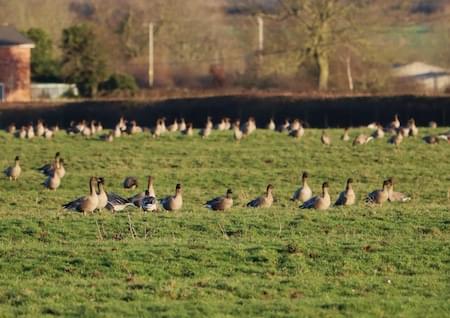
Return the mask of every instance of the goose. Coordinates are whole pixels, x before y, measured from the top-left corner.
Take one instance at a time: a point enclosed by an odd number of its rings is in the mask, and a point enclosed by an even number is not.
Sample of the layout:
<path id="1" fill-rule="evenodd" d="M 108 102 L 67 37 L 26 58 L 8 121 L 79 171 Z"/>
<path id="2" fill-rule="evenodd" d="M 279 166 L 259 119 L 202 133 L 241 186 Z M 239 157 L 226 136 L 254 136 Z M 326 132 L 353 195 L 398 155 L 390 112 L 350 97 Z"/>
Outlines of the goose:
<path id="1" fill-rule="evenodd" d="M 291 123 L 289 127 L 289 129 L 290 131 L 294 131 L 300 129 L 301 125 L 300 121 L 298 119 L 294 119 Z"/>
<path id="2" fill-rule="evenodd" d="M 182 131 L 182 134 L 188 136 L 192 136 L 193 134 L 193 127 L 192 123 L 188 123 L 186 126 L 186 129 Z"/>
<path id="3" fill-rule="evenodd" d="M 385 135 L 383 127 L 379 124 L 376 125 L 376 130 L 372 133 L 371 137 L 375 139 L 380 139 L 384 137 Z"/>
<path id="4" fill-rule="evenodd" d="M 153 180 L 154 180 L 152 176 L 149 176 L 148 179 L 147 188 L 145 191 L 141 192 L 130 198 L 128 200 L 136 206 L 141 208 L 143 207 L 143 203 L 142 202 L 145 197 L 150 196 L 156 198 L 155 190 L 154 189 L 153 184 Z"/>
<path id="5" fill-rule="evenodd" d="M 131 189 L 133 190 L 137 188 L 138 186 L 138 181 L 136 177 L 129 176 L 125 178 L 123 182 L 123 187 L 126 189 Z"/>
<path id="6" fill-rule="evenodd" d="M 276 126 L 274 121 L 273 118 L 271 118 L 267 126 L 267 129 L 273 131 L 276 129 Z"/>
<path id="7" fill-rule="evenodd" d="M 155 196 L 151 196 L 149 191 L 147 190 L 146 189 L 144 198 L 141 201 L 141 207 L 145 213 L 146 212 L 157 211 L 158 209 L 158 202 Z"/>
<path id="8" fill-rule="evenodd" d="M 352 177 L 351 179 L 350 177 L 347 181 L 345 190 L 339 194 L 338 198 L 335 203 L 335 206 L 349 206 L 354 204 L 356 199 L 356 196 L 354 191 L 352 187 L 353 181 Z"/>
<path id="9" fill-rule="evenodd" d="M 53 137 L 54 133 L 51 129 L 45 128 L 44 131 L 43 137 L 46 139 L 51 139 Z"/>
<path id="10" fill-rule="evenodd" d="M 131 121 L 130 127 L 128 129 L 128 134 L 132 135 L 136 134 L 144 132 L 143 131 L 143 129 L 139 126 L 137 124 L 135 120 Z"/>
<path id="11" fill-rule="evenodd" d="M 389 196 L 390 181 L 388 180 L 384 180 L 383 184 L 382 189 L 376 190 L 368 194 L 366 199 L 366 203 L 378 204 L 382 204 L 388 200 Z"/>
<path id="12" fill-rule="evenodd" d="M 212 128 L 211 128 L 207 125 L 205 128 L 200 130 L 199 132 L 200 136 L 204 139 L 206 139 L 211 133 Z"/>
<path id="13" fill-rule="evenodd" d="M 423 137 L 423 139 L 426 143 L 431 144 L 436 144 L 440 142 L 439 138 L 433 135 L 431 135 Z"/>
<path id="14" fill-rule="evenodd" d="M 111 143 L 112 142 L 114 141 L 114 134 L 116 134 L 112 131 L 107 134 L 106 134 L 100 136 L 100 140 Z M 119 132 L 120 134 L 120 129 Z"/>
<path id="15" fill-rule="evenodd" d="M 9 178 L 10 181 L 16 181 L 19 177 L 21 174 L 22 170 L 20 166 L 20 162 L 19 156 L 16 156 L 14 166 L 11 166 L 5 169 L 4 171 L 5 175 Z"/>
<path id="16" fill-rule="evenodd" d="M 26 132 L 26 138 L 29 139 L 33 139 L 35 137 L 35 133 L 33 127 L 32 123 L 31 125 L 30 123 L 27 127 Z"/>
<path id="17" fill-rule="evenodd" d="M 184 118 L 181 118 L 180 122 L 178 126 L 178 130 L 181 132 L 184 132 L 187 128 L 187 126 Z"/>
<path id="18" fill-rule="evenodd" d="M 419 132 L 419 131 L 415 123 L 415 122 L 414 118 L 412 118 L 408 121 L 409 135 L 413 137 L 414 137 L 418 136 Z"/>
<path id="19" fill-rule="evenodd" d="M 388 200 L 391 202 L 407 202 L 411 200 L 411 197 L 403 193 L 394 191 L 394 181 L 393 177 L 391 177 L 387 180 L 390 182 L 390 186 L 388 190 L 389 195 L 388 196 Z"/>
<path id="20" fill-rule="evenodd" d="M 182 191 L 181 184 L 177 184 L 176 187 L 176 191 L 174 196 L 169 196 L 161 200 L 161 204 L 165 210 L 170 211 L 174 211 L 178 210 L 182 208 Z"/>
<path id="21" fill-rule="evenodd" d="M 205 126 L 206 129 L 212 130 L 213 128 L 213 124 L 212 120 L 210 116 L 208 116 L 207 119 Z"/>
<path id="22" fill-rule="evenodd" d="M 307 172 L 303 172 L 301 179 L 302 179 L 302 186 L 296 191 L 294 193 L 291 199 L 293 201 L 298 201 L 305 202 L 309 200 L 312 196 L 312 192 L 307 182 L 307 180 L 309 176 Z"/>
<path id="23" fill-rule="evenodd" d="M 299 139 L 303 136 L 304 132 L 303 128 L 299 129 L 293 130 L 289 132 L 289 136 L 293 137 L 297 139 Z"/>
<path id="24" fill-rule="evenodd" d="M 55 172 L 57 173 L 58 177 L 62 179 L 65 176 L 66 172 L 64 165 L 64 160 L 62 157 L 57 163 L 55 167 Z"/>
<path id="25" fill-rule="evenodd" d="M 362 145 L 366 144 L 372 140 L 373 138 L 371 135 L 370 137 L 364 134 L 359 134 L 354 140 L 352 144 L 354 146 L 358 145 Z"/>
<path id="26" fill-rule="evenodd" d="M 122 132 L 121 127 L 118 123 L 115 127 L 113 134 L 114 137 L 117 138 L 121 137 Z"/>
<path id="27" fill-rule="evenodd" d="M 217 124 L 215 128 L 220 131 L 224 131 L 226 127 L 226 125 L 225 118 L 222 118 L 220 122 Z"/>
<path id="28" fill-rule="evenodd" d="M 103 131 L 103 126 L 101 122 L 97 122 L 97 125 L 95 127 L 96 132 L 98 133 Z"/>
<path id="29" fill-rule="evenodd" d="M 79 212 L 83 212 L 84 216 L 88 213 L 92 213 L 97 208 L 99 199 L 96 191 L 97 181 L 96 177 L 91 177 L 89 181 L 89 187 L 90 191 L 88 196 L 82 197 L 63 205 L 63 208 L 66 209 L 74 210 Z"/>
<path id="30" fill-rule="evenodd" d="M 238 143 L 243 137 L 243 134 L 241 130 L 240 129 L 240 123 L 241 122 L 237 121 L 233 124 L 233 128 L 234 138 Z"/>
<path id="31" fill-rule="evenodd" d="M 221 196 L 214 198 L 210 200 L 205 203 L 205 207 L 217 211 L 223 211 L 227 210 L 231 208 L 233 204 L 232 194 L 232 190 L 228 189 L 225 195 L 226 196 Z"/>
<path id="32" fill-rule="evenodd" d="M 388 140 L 388 143 L 395 145 L 397 148 L 400 145 L 403 140 L 403 130 L 399 130 L 397 133 Z"/>
<path id="33" fill-rule="evenodd" d="M 47 188 L 51 190 L 55 190 L 60 186 L 61 180 L 61 179 L 56 171 L 57 170 L 52 170 L 48 177 L 47 178 L 44 182 L 43 185 Z"/>
<path id="34" fill-rule="evenodd" d="M 231 126 L 230 118 L 226 117 L 224 118 L 225 122 L 224 130 L 230 130 Z"/>
<path id="35" fill-rule="evenodd" d="M 91 137 L 89 136 L 93 135 L 93 133 L 90 127 L 86 126 L 85 125 L 82 131 L 81 130 L 81 135 L 85 137 Z"/>
<path id="36" fill-rule="evenodd" d="M 15 123 L 10 123 L 12 124 L 9 124 L 6 130 L 9 134 L 13 134 L 14 135 L 16 131 L 16 127 Z"/>
<path id="37" fill-rule="evenodd" d="M 288 129 L 290 125 L 289 119 L 285 119 L 283 124 L 279 125 L 278 129 L 277 130 L 282 133 L 288 132 Z"/>
<path id="38" fill-rule="evenodd" d="M 45 129 L 44 125 L 42 121 L 43 120 L 38 120 L 35 128 L 35 136 L 40 137 L 42 137 L 44 135 Z"/>
<path id="39" fill-rule="evenodd" d="M 121 116 L 117 125 L 121 131 L 121 132 L 125 132 L 127 129 L 127 122 L 124 118 L 123 115 L 122 118 Z"/>
<path id="40" fill-rule="evenodd" d="M 90 128 L 91 135 L 95 135 L 97 132 L 96 122 L 93 119 L 90 123 L 89 129 Z"/>
<path id="41" fill-rule="evenodd" d="M 300 208 L 305 209 L 311 209 L 313 208 L 319 210 L 325 210 L 329 208 L 331 204 L 331 199 L 328 190 L 329 186 L 328 182 L 324 182 L 322 185 L 322 191 L 321 195 L 313 197 L 305 202 L 300 206 Z"/>
<path id="42" fill-rule="evenodd" d="M 242 129 L 244 136 L 247 136 L 254 132 L 256 129 L 256 123 L 254 118 L 252 117 L 250 117 L 244 125 Z"/>
<path id="43" fill-rule="evenodd" d="M 394 116 L 394 120 L 391 122 L 390 127 L 392 129 L 399 129 L 401 125 L 398 117 L 398 114 L 395 114 Z"/>
<path id="44" fill-rule="evenodd" d="M 177 118 L 175 118 L 172 124 L 168 126 L 168 131 L 170 132 L 174 132 L 178 131 L 178 122 Z"/>
<path id="45" fill-rule="evenodd" d="M 266 193 L 261 196 L 256 198 L 248 203 L 247 202 L 247 207 L 260 208 L 269 208 L 272 206 L 273 202 L 273 193 L 272 195 L 273 189 L 273 185 L 269 184 L 266 189 Z"/>
<path id="46" fill-rule="evenodd" d="M 45 175 L 50 175 L 51 172 L 55 169 L 56 165 L 56 163 L 60 161 L 60 152 L 56 152 L 55 156 L 51 163 L 46 164 L 39 168 L 38 167 L 38 171 L 39 171 Z"/>
<path id="47" fill-rule="evenodd" d="M 448 132 L 447 132 L 443 134 L 438 135 L 437 138 L 439 138 L 439 140 L 443 140 L 448 142 L 449 144 L 450 142 L 450 131 Z"/>
<path id="48" fill-rule="evenodd" d="M 349 133 L 349 129 L 347 126 L 344 130 L 344 132 L 342 136 L 341 135 L 341 140 L 344 141 L 349 141 L 350 139 Z"/>
<path id="49" fill-rule="evenodd" d="M 156 123 L 156 125 L 154 129 L 153 130 L 152 136 L 155 138 L 159 138 L 164 131 L 163 130 L 163 124 L 162 119 L 158 119 Z"/>
<path id="50" fill-rule="evenodd" d="M 322 132 L 321 139 L 322 144 L 327 145 L 331 145 L 331 140 L 330 136 L 326 133 L 327 132 L 323 130 Z"/>
<path id="51" fill-rule="evenodd" d="M 16 137 L 18 137 L 20 139 L 25 139 L 27 136 L 27 131 L 25 127 L 23 125 L 17 133 L 16 131 Z"/>
<path id="52" fill-rule="evenodd" d="M 96 210 L 102 211 L 106 206 L 108 202 L 108 197 L 106 192 L 104 188 L 105 182 L 104 178 L 103 177 L 99 177 L 97 180 L 97 184 L 98 190 L 97 194 L 98 196 L 98 201 L 97 205 Z"/>

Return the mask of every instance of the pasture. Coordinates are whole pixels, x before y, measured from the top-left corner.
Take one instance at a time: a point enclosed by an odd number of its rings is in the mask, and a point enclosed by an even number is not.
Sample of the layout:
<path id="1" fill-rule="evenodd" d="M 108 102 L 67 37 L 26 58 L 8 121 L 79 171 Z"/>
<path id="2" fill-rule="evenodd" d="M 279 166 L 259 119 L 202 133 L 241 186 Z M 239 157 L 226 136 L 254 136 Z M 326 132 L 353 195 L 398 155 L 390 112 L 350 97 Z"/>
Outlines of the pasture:
<path id="1" fill-rule="evenodd" d="M 242 316 L 265 317 L 337 316 L 370 317 L 444 317 L 450 313 L 450 210 L 450 148 L 448 144 L 428 145 L 419 138 L 408 138 L 397 149 L 382 139 L 360 147 L 338 140 L 343 130 L 328 130 L 333 140 L 330 147 L 320 144 L 320 130 L 307 129 L 305 137 L 299 141 L 277 132 L 259 130 L 239 143 L 234 142 L 231 132 L 213 132 L 207 140 L 170 133 L 155 140 L 147 134 L 123 137 L 111 143 L 59 133 L 53 140 L 19 140 L 1 131 L 0 168 L 11 165 L 15 156 L 20 154 L 23 173 L 17 182 L 11 182 L 3 175 L 0 181 L 0 311 L 2 317 L 27 316 L 111 317 L 116 316 L 181 317 L 221 317 Z M 175 213 L 143 213 L 134 208 L 113 215 L 106 211 L 84 217 L 79 213 L 63 211 L 60 205 L 88 193 L 88 178 L 92 175 L 106 178 L 106 189 L 128 197 L 137 192 L 120 188 L 124 176 L 138 176 L 142 190 L 148 175 L 154 175 L 156 194 L 161 197 L 174 193 L 175 183 L 183 183 L 183 209 Z M 298 187 L 302 171 L 310 172 L 309 183 L 315 193 L 319 193 L 322 182 L 329 181 L 332 200 L 344 189 L 346 178 L 353 177 L 358 200 L 355 206 L 324 211 L 302 210 L 288 199 Z M 380 188 L 383 180 L 391 176 L 396 177 L 396 190 L 411 194 L 412 200 L 406 203 L 386 203 L 382 206 L 369 207 L 362 201 L 368 192 Z M 53 158 L 59 150 L 66 163 L 67 174 L 58 190 L 53 192 L 43 188 L 44 177 L 35 169 Z M 235 205 L 229 212 L 211 212 L 201 206 L 206 200 L 225 193 L 227 188 L 233 188 Z M 276 201 L 271 209 L 251 209 L 244 206 L 249 200 L 263 193 L 268 182 L 273 184 Z M 350 132 L 352 137 L 366 129 L 355 129 Z M 421 128 L 421 137 L 432 130 Z"/>

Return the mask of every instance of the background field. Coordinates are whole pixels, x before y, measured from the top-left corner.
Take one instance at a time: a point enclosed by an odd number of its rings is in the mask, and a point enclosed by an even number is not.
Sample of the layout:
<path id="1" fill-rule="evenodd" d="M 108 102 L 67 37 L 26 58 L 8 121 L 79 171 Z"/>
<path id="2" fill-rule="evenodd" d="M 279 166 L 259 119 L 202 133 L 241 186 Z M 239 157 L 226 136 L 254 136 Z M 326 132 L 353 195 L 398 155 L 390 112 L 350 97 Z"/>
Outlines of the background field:
<path id="1" fill-rule="evenodd" d="M 334 144 L 327 148 L 319 143 L 320 130 L 308 130 L 304 139 L 297 141 L 281 134 L 260 130 L 239 144 L 233 142 L 231 132 L 213 133 L 208 140 L 170 135 L 155 140 L 146 135 L 120 138 L 112 144 L 59 134 L 55 140 L 19 140 L 0 132 L 0 167 L 7 167 L 17 153 L 22 157 L 23 175 L 17 183 L 11 183 L 5 178 L 0 179 L 0 316 L 100 316 L 104 317 L 134 315 L 158 317 L 231 316 L 286 317 L 313 316 L 412 316 L 443 317 L 450 312 L 449 261 L 450 149 L 447 144 L 430 146 L 417 139 L 407 139 L 397 151 L 383 140 L 359 148 L 338 140 L 342 130 L 330 130 Z M 143 214 L 136 210 L 112 215 L 106 212 L 87 217 L 61 210 L 60 205 L 86 193 L 89 175 L 105 176 L 109 190 L 125 195 L 134 193 L 121 189 L 121 182 L 126 175 L 138 176 L 143 187 L 148 174 L 155 176 L 155 189 L 159 197 L 172 193 L 177 182 L 184 185 L 184 207 L 180 213 Z M 300 172 L 309 170 L 313 192 L 319 191 L 322 181 L 329 180 L 334 200 L 348 177 L 354 177 L 359 203 L 351 208 L 333 208 L 324 212 L 301 210 L 288 198 L 298 186 Z M 383 179 L 389 176 L 397 178 L 397 190 L 412 194 L 412 201 L 405 204 L 387 204 L 382 207 L 366 207 L 361 200 L 367 192 L 379 188 Z M 40 184 L 45 179 L 34 169 L 50 160 L 58 150 L 67 162 L 68 173 L 57 192 L 46 191 Z M 223 194 L 228 187 L 233 188 L 236 206 L 228 213 L 211 213 L 200 205 L 207 199 Z M 269 210 L 252 210 L 244 207 L 246 201 L 262 193 L 268 183 L 274 184 L 277 202 Z M 130 219 L 136 235 L 130 231 Z"/>

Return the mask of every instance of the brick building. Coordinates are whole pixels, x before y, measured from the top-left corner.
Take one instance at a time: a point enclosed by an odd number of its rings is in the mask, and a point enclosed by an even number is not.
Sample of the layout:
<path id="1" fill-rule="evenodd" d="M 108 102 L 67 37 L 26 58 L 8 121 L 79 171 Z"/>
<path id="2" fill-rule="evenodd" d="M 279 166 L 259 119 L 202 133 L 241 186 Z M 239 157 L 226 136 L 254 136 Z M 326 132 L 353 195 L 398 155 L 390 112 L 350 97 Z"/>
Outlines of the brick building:
<path id="1" fill-rule="evenodd" d="M 13 28 L 8 26 L 0 26 L 0 101 L 12 102 L 23 101 L 29 101 L 31 98 L 31 72 L 30 68 L 31 56 L 31 50 L 34 46 L 33 42 Z"/>

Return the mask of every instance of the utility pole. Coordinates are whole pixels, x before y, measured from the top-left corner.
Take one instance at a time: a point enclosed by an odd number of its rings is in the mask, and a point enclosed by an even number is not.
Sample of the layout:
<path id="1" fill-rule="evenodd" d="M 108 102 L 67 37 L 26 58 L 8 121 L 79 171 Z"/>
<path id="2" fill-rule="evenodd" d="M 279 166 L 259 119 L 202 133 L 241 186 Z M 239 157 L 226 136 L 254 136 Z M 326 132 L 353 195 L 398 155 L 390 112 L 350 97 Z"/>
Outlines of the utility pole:
<path id="1" fill-rule="evenodd" d="M 154 25 L 153 23 L 149 23 L 149 43 L 148 70 L 148 78 L 149 86 L 151 89 L 154 85 Z"/>
<path id="2" fill-rule="evenodd" d="M 260 16 L 257 17 L 258 25 L 258 54 L 260 58 L 261 63 L 262 61 L 264 46 L 264 22 L 262 17 Z"/>

